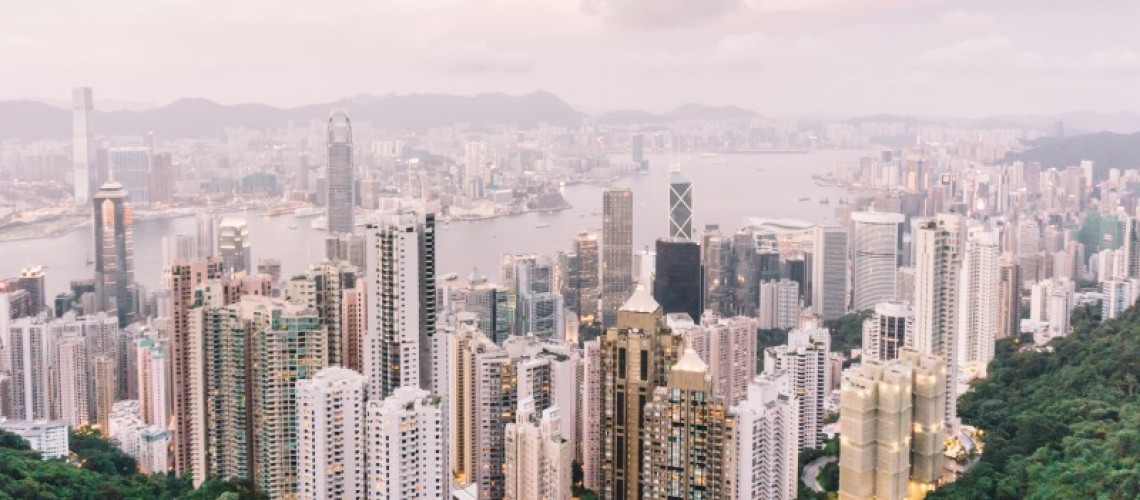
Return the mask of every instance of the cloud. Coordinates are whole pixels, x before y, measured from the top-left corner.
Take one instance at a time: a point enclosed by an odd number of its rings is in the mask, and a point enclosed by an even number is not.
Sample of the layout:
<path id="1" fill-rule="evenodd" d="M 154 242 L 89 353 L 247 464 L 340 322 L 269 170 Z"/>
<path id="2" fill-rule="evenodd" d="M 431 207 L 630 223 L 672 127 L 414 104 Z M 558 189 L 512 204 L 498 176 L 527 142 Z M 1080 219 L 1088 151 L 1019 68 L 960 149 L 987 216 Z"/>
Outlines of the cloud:
<path id="1" fill-rule="evenodd" d="M 994 23 L 994 15 L 981 12 L 971 12 L 960 10 L 955 10 L 943 14 L 940 19 L 941 23 L 952 28 L 962 30 L 972 30 L 987 27 Z"/>
<path id="2" fill-rule="evenodd" d="M 694 26 L 718 19 L 741 6 L 740 0 L 582 0 L 582 12 L 600 17 L 608 22 L 629 25 L 644 28 L 673 28 Z"/>
<path id="3" fill-rule="evenodd" d="M 437 49 L 434 54 L 438 67 L 447 71 L 457 73 L 524 73 L 532 71 L 535 66 L 535 57 L 527 52 L 510 50 L 500 51 L 494 50 L 484 43 L 447 43 Z"/>
<path id="4" fill-rule="evenodd" d="M 847 61 L 830 40 L 809 36 L 803 36 L 795 38 L 774 37 L 761 32 L 752 32 L 724 36 L 711 51 L 710 60 L 724 67 L 735 69 L 752 69 L 776 67 L 791 68 L 834 67 Z"/>
<path id="5" fill-rule="evenodd" d="M 993 34 L 988 36 L 963 40 L 949 45 L 928 50 L 918 55 L 916 61 L 923 65 L 940 68 L 953 69 L 962 69 L 986 66 L 996 60 L 1010 58 L 1016 55 L 1017 49 L 1012 40 L 1005 35 Z"/>
<path id="6" fill-rule="evenodd" d="M 919 54 L 914 60 L 921 66 L 931 70 L 953 71 L 964 70 L 982 70 L 996 72 L 1010 72 L 1052 74 L 1066 74 L 1078 72 L 1091 73 L 1131 73 L 1140 72 L 1140 53 L 1131 49 L 1116 47 L 1079 54 L 1046 53 L 1021 47 L 1006 35 L 992 34 L 988 36 L 963 40 L 949 45 L 928 50 Z"/>

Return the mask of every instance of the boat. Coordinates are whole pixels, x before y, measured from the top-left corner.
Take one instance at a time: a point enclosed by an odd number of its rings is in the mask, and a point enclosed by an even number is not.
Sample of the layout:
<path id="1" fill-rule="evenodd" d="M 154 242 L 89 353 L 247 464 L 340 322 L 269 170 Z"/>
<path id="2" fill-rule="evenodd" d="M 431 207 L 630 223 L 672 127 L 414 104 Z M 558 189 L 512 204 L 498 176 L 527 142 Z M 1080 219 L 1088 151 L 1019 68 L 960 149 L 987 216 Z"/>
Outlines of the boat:
<path id="1" fill-rule="evenodd" d="M 802 197 L 804 198 L 800 198 L 797 200 L 801 202 L 810 201 L 810 197 Z"/>
<path id="2" fill-rule="evenodd" d="M 819 201 L 820 204 L 824 204 L 825 205 L 830 203 L 828 198 L 825 197 Z"/>
<path id="3" fill-rule="evenodd" d="M 320 230 L 324 231 L 328 229 L 327 218 L 321 217 L 313 220 L 309 226 L 313 229 Z"/>
<path id="4" fill-rule="evenodd" d="M 540 223 L 536 225 L 536 228 L 546 228 L 551 226 L 551 224 L 547 223 L 543 222 L 545 223 Z"/>
<path id="5" fill-rule="evenodd" d="M 274 217 L 288 214 L 294 211 L 292 208 L 287 206 L 282 207 L 273 207 L 267 208 L 263 215 L 265 217 Z"/>
<path id="6" fill-rule="evenodd" d="M 458 274 L 453 272 L 445 275 L 441 278 L 445 281 L 454 281 L 458 278 Z"/>
<path id="7" fill-rule="evenodd" d="M 316 207 L 303 207 L 296 209 L 293 213 L 293 215 L 298 218 L 302 218 L 315 217 L 323 214 L 323 210 Z"/>
<path id="8" fill-rule="evenodd" d="M 298 229 L 298 226 L 294 225 L 290 225 L 289 228 L 290 230 L 294 230 Z"/>

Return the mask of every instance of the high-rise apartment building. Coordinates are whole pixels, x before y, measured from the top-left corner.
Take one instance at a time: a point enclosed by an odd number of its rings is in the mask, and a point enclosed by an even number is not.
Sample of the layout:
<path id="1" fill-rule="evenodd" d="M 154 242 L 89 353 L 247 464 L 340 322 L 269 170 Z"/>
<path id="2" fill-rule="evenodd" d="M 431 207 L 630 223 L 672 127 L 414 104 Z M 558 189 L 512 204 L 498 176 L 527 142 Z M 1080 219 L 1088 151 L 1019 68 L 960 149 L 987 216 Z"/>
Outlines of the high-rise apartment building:
<path id="1" fill-rule="evenodd" d="M 1102 319 L 1106 321 L 1116 318 L 1124 311 L 1135 304 L 1140 293 L 1140 279 L 1122 279 L 1109 280 L 1101 283 L 1101 287 L 1103 296 L 1101 312 Z"/>
<path id="2" fill-rule="evenodd" d="M 958 339 L 958 357 L 960 366 L 973 366 L 981 377 L 985 376 L 987 366 L 994 356 L 995 343 L 998 336 L 1000 278 L 999 274 L 1000 240 L 998 233 L 979 225 L 971 225 L 967 230 L 962 268 L 959 302 L 961 306 L 960 311 Z"/>
<path id="3" fill-rule="evenodd" d="M 880 361 L 884 362 L 897 359 L 901 350 L 911 342 L 914 329 L 914 311 L 910 303 L 898 301 L 876 303 L 872 316 L 864 320 L 862 327 L 862 359 L 868 361 Z"/>
<path id="4" fill-rule="evenodd" d="M 296 388 L 298 435 L 298 478 L 297 497 L 304 500 L 317 500 L 329 498 L 366 498 L 365 426 L 365 377 L 350 369 L 333 366 L 320 371 L 310 379 L 298 381 Z"/>
<path id="5" fill-rule="evenodd" d="M 919 224 L 914 235 L 916 287 L 914 309 L 915 317 L 913 341 L 908 344 L 921 353 L 940 357 L 945 364 L 945 389 L 942 393 L 946 399 L 944 421 L 946 430 L 952 434 L 957 432 L 958 427 L 956 410 L 958 357 L 959 289 L 964 238 L 962 217 L 955 214 L 941 214 Z"/>
<path id="6" fill-rule="evenodd" d="M 340 365 L 358 372 L 364 373 L 364 364 L 363 360 L 364 352 L 363 340 L 366 329 L 366 320 L 367 314 L 365 302 L 366 296 L 364 279 L 356 279 L 353 288 L 342 289 L 341 306 L 341 344 Z"/>
<path id="7" fill-rule="evenodd" d="M 573 460 L 573 445 L 562 436 L 561 416 L 558 407 L 554 406 L 538 412 L 532 399 L 520 400 L 515 422 L 507 425 L 505 429 L 505 446 L 506 450 L 504 466 L 506 473 L 505 499 L 518 500 L 538 500 L 570 498 L 571 465 Z"/>
<path id="8" fill-rule="evenodd" d="M 633 291 L 633 241 L 633 195 L 630 189 L 606 190 L 603 196 L 603 219 L 601 276 L 602 326 L 608 328 L 616 324 L 618 310 L 630 296 Z"/>
<path id="9" fill-rule="evenodd" d="M 567 271 L 566 279 L 563 284 L 563 294 L 567 304 L 578 316 L 580 322 L 588 324 L 600 319 L 599 314 L 600 272 L 598 235 L 594 232 L 588 231 L 583 231 L 574 237 L 572 252 L 569 256 L 569 261 L 573 263 Z"/>
<path id="10" fill-rule="evenodd" d="M 669 368 L 667 385 L 655 387 L 648 402 L 641 408 L 643 424 L 641 438 L 638 443 L 639 454 L 643 453 L 643 471 L 637 484 L 638 498 L 682 499 L 731 498 L 733 494 L 735 470 L 732 466 L 732 435 L 733 421 L 723 400 L 712 395 L 712 385 L 708 376 L 708 367 L 692 349 L 685 349 L 675 364 Z"/>
<path id="11" fill-rule="evenodd" d="M 28 292 L 30 307 L 27 314 L 31 316 L 37 315 L 44 311 L 48 300 L 46 289 L 46 275 L 43 266 L 29 266 L 22 269 L 19 276 L 15 280 L 16 289 Z M 48 310 L 49 317 L 52 311 Z"/>
<path id="12" fill-rule="evenodd" d="M 798 447 L 801 450 L 818 448 L 823 444 L 822 433 L 826 411 L 826 406 L 831 386 L 831 374 L 828 368 L 828 355 L 830 348 L 830 330 L 809 323 L 803 327 L 789 332 L 787 345 L 766 348 L 764 363 L 764 374 L 773 375 L 781 371 L 786 371 L 793 391 L 800 396 L 799 414 Z"/>
<path id="13" fill-rule="evenodd" d="M 756 338 L 757 322 L 754 318 L 743 316 L 724 318 L 709 313 L 699 325 L 683 326 L 679 325 L 673 329 L 682 336 L 688 344 L 708 365 L 708 374 L 711 380 L 713 394 L 720 398 L 728 405 L 733 405 L 745 397 L 747 385 L 753 378 L 756 372 L 757 346 Z"/>
<path id="14" fill-rule="evenodd" d="M 703 290 L 700 246 L 696 242 L 686 239 L 658 239 L 656 243 L 656 267 L 652 287 L 654 299 L 661 304 L 664 313 L 684 312 L 696 321 L 700 321 L 700 316 L 703 311 Z"/>
<path id="15" fill-rule="evenodd" d="M 134 280 L 133 210 L 122 184 L 109 182 L 101 186 L 94 197 L 94 258 L 96 303 L 98 310 L 116 314 L 121 328 L 137 320 L 137 292 Z"/>
<path id="16" fill-rule="evenodd" d="M 306 271 L 291 278 L 285 285 L 285 296 L 288 301 L 317 311 L 321 322 L 328 334 L 326 345 L 329 365 L 344 366 L 343 356 L 346 340 L 344 333 L 345 322 L 342 316 L 345 308 L 343 303 L 345 292 L 355 290 L 357 279 L 357 269 L 346 262 L 325 262 L 311 265 Z"/>
<path id="17" fill-rule="evenodd" d="M 758 377 L 748 384 L 746 397 L 728 411 L 734 420 L 733 463 L 735 469 L 727 472 L 732 475 L 735 488 L 734 500 L 770 499 L 775 500 L 791 500 L 797 497 L 798 489 L 797 467 L 799 450 L 798 438 L 799 397 L 790 389 L 789 372 L 783 371 Z"/>
<path id="18" fill-rule="evenodd" d="M 247 223 L 243 218 L 225 218 L 220 223 L 218 233 L 218 254 L 222 259 L 227 273 L 236 273 L 243 272 L 253 274 L 251 244 Z"/>
<path id="19" fill-rule="evenodd" d="M 72 142 L 73 174 L 73 197 L 76 205 L 84 205 L 88 203 L 91 195 L 95 188 L 96 158 L 96 151 L 90 128 L 90 115 L 93 110 L 93 99 L 91 87 L 73 88 L 72 97 L 72 112 L 73 138 Z"/>
<path id="20" fill-rule="evenodd" d="M 582 359 L 581 410 L 581 437 L 579 441 L 580 455 L 579 459 L 583 472 L 583 486 L 592 491 L 600 491 L 602 486 L 603 435 L 602 424 L 602 375 L 600 339 L 593 339 L 583 343 Z"/>
<path id="21" fill-rule="evenodd" d="M 848 300 L 847 271 L 848 237 L 846 229 L 840 226 L 820 226 L 815 229 L 812 254 L 812 311 L 824 320 L 835 319 L 846 313 Z"/>
<path id="22" fill-rule="evenodd" d="M 10 420 L 22 420 L 29 421 L 54 419 L 53 411 L 51 372 L 54 342 L 52 332 L 48 325 L 36 318 L 24 317 L 12 321 L 8 324 L 6 348 L 8 352 L 10 372 L 10 410 L 7 416 Z"/>
<path id="23" fill-rule="evenodd" d="M 90 416 L 91 401 L 89 395 L 90 367 L 87 355 L 86 343 L 81 335 L 71 335 L 57 340 L 58 394 L 59 419 L 71 426 L 78 428 L 92 423 Z"/>
<path id="24" fill-rule="evenodd" d="M 565 338 L 565 322 L 563 314 L 563 299 L 555 287 L 555 267 L 553 262 L 548 256 L 532 255 L 506 256 L 504 265 L 511 269 L 504 269 L 504 278 L 515 299 L 514 335 L 532 335 L 543 338 L 560 340 Z"/>
<path id="25" fill-rule="evenodd" d="M 670 239 L 687 240 L 692 240 L 693 236 L 692 226 L 693 220 L 693 190 L 692 183 L 682 175 L 678 168 L 673 170 L 670 175 L 669 194 L 669 230 L 668 234 Z"/>
<path id="26" fill-rule="evenodd" d="M 116 443 L 123 452 L 136 460 L 140 472 L 148 474 L 155 473 L 164 474 L 169 470 L 168 457 L 169 434 L 164 427 L 145 423 L 140 415 L 140 403 L 135 400 L 122 400 L 114 403 L 108 418 L 107 436 Z"/>
<path id="27" fill-rule="evenodd" d="M 165 429 L 169 423 L 168 405 L 169 401 L 168 393 L 167 362 L 165 351 L 161 344 L 150 338 L 143 338 L 135 342 L 135 350 L 137 373 L 138 400 L 140 405 L 140 418 L 145 424 L 158 426 Z"/>
<path id="28" fill-rule="evenodd" d="M 1044 344 L 1054 338 L 1067 336 L 1071 328 L 1070 317 L 1074 304 L 1075 283 L 1066 279 L 1049 279 L 1033 284 L 1030 290 L 1030 319 L 1037 321 L 1048 323 L 1048 327 L 1035 337 L 1035 343 Z"/>
<path id="29" fill-rule="evenodd" d="M 92 369 L 93 391 L 91 398 L 94 403 L 94 411 L 92 419 L 96 426 L 104 430 L 108 429 L 109 417 L 116 399 L 115 394 L 118 376 L 116 363 L 114 359 L 105 355 L 96 355 L 91 360 Z"/>
<path id="30" fill-rule="evenodd" d="M 840 456 L 839 498 L 845 500 L 876 498 L 886 500 L 920 498 L 935 487 L 941 476 L 945 433 L 943 417 L 945 398 L 945 362 L 938 357 L 904 348 L 898 359 L 885 362 L 868 361 L 850 373 L 841 394 L 840 431 L 842 436 Z"/>
<path id="31" fill-rule="evenodd" d="M 511 335 L 514 319 L 511 303 L 511 289 L 488 282 L 486 278 L 473 272 L 465 286 L 450 290 L 450 297 L 455 310 L 469 312 L 475 314 L 480 329 L 485 332 L 491 340 L 500 345 Z"/>
<path id="32" fill-rule="evenodd" d="M 446 411 L 440 399 L 431 395 L 428 391 L 412 387 L 400 387 L 382 401 L 368 401 L 366 418 L 367 498 L 379 500 L 394 500 L 414 498 L 444 498 L 449 492 L 447 418 Z"/>
<path id="33" fill-rule="evenodd" d="M 330 233 L 352 233 L 354 229 L 355 192 L 352 130 L 349 118 L 343 110 L 336 110 L 331 113 L 328 121 L 327 142 L 326 201 L 328 222 L 327 226 Z"/>
<path id="34" fill-rule="evenodd" d="M 758 327 L 764 329 L 785 329 L 789 330 L 797 326 L 800 314 L 799 299 L 799 286 L 797 282 L 787 279 L 776 281 L 768 281 L 761 283 L 759 292 Z"/>
<path id="35" fill-rule="evenodd" d="M 1021 309 L 1021 296 L 1022 282 L 1019 265 L 1013 254 L 1007 252 L 1000 257 L 998 276 L 998 295 L 997 304 L 998 310 L 996 338 L 1000 339 L 1018 335 L 1020 331 Z"/>
<path id="36" fill-rule="evenodd" d="M 418 387 L 431 390 L 432 371 L 446 367 L 434 366 L 432 348 L 436 331 L 437 300 L 435 258 L 435 217 L 433 213 L 418 214 L 403 213 L 391 215 L 384 223 L 368 225 L 366 237 L 367 253 L 365 279 L 367 317 L 363 353 L 364 374 L 368 377 L 369 400 L 381 401 L 399 387 Z"/>
<path id="37" fill-rule="evenodd" d="M 855 212 L 850 215 L 853 225 L 851 246 L 853 309 L 859 311 L 872 309 L 876 304 L 894 298 L 896 287 L 896 272 L 900 264 L 900 255 L 902 240 L 902 225 L 905 219 L 903 214 L 882 212 Z"/>

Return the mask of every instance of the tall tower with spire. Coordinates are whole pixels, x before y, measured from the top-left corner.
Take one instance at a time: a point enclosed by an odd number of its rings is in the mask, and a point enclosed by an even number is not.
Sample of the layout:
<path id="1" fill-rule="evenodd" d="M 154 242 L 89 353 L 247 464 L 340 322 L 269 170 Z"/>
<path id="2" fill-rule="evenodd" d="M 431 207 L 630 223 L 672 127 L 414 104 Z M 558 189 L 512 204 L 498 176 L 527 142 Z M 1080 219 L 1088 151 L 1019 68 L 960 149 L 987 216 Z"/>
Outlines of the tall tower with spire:
<path id="1" fill-rule="evenodd" d="M 327 207 L 328 229 L 329 233 L 352 233 L 354 226 L 354 176 L 352 131 L 349 118 L 343 110 L 334 110 L 330 116 L 328 123 L 327 162 Z"/>

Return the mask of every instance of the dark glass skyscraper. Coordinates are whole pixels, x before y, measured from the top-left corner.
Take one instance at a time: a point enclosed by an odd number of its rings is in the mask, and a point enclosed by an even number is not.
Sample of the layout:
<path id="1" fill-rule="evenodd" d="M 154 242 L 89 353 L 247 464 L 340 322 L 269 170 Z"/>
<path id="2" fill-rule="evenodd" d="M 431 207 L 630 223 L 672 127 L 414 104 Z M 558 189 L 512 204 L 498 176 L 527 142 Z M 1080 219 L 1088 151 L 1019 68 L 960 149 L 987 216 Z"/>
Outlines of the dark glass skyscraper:
<path id="1" fill-rule="evenodd" d="M 95 195 L 93 203 L 94 213 L 94 252 L 96 307 L 109 313 L 115 314 L 121 328 L 135 321 L 137 315 L 136 294 L 133 263 L 133 214 L 131 206 L 127 201 L 127 193 L 122 184 L 112 181 L 103 185 Z"/>
<path id="2" fill-rule="evenodd" d="M 327 163 L 327 177 L 326 181 L 328 232 L 333 233 L 352 233 L 354 226 L 354 175 L 352 133 L 350 121 L 344 110 L 335 110 L 330 116 L 328 124 Z"/>
<path id="3" fill-rule="evenodd" d="M 632 232 L 633 200 L 632 191 L 628 189 L 606 190 L 603 196 L 602 274 L 602 312 L 603 326 L 607 328 L 615 325 L 617 312 L 633 292 L 632 245 Z"/>
<path id="4" fill-rule="evenodd" d="M 699 323 L 702 310 L 702 296 L 703 296 L 700 247 L 696 242 L 672 239 L 659 239 L 656 243 L 656 259 L 655 276 L 653 284 L 653 295 L 665 313 L 683 312 L 688 314 L 695 322 Z"/>

